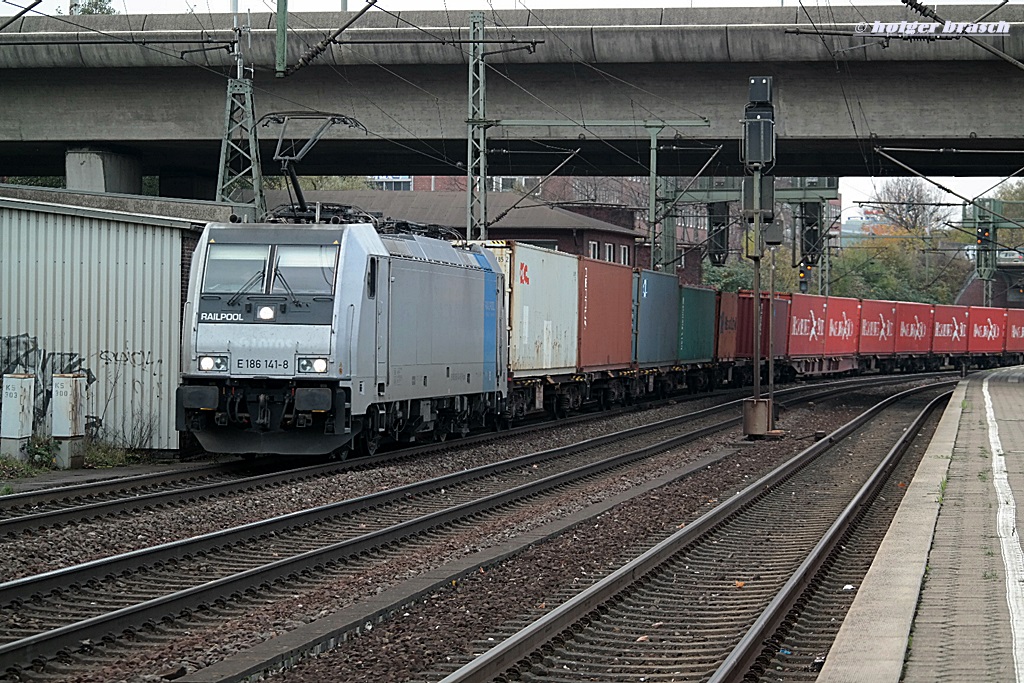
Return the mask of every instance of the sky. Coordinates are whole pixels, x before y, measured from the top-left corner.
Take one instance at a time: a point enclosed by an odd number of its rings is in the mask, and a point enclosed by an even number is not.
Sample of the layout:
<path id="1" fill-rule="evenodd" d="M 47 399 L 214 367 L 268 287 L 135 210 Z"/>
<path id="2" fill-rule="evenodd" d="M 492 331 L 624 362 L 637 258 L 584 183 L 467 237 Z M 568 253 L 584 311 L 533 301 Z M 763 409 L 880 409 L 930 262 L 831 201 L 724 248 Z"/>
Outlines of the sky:
<path id="1" fill-rule="evenodd" d="M 623 6 L 623 0 L 378 0 L 377 6 L 392 11 L 429 10 L 487 10 L 577 8 L 618 8 Z M 177 13 L 229 13 L 232 8 L 231 0 L 111 0 L 111 6 L 122 14 Z M 638 0 L 633 7 L 799 7 L 800 0 Z M 868 200 L 883 178 L 843 178 L 840 182 L 844 218 L 857 214 L 856 202 Z M 340 11 L 344 5 L 350 11 L 361 9 L 365 0 L 288 0 L 288 12 L 319 12 Z M 940 183 L 970 198 L 980 195 L 1002 179 L 1001 178 L 934 178 Z M 852 6 L 903 6 L 898 0 L 806 0 L 802 5 L 839 7 Z M 275 11 L 277 0 L 236 0 L 240 11 L 262 12 Z M 70 0 L 44 0 L 34 12 L 49 15 L 55 14 L 58 8 L 67 15 Z M 0 16 L 13 14 L 32 0 L 0 0 Z M 960 0 L 950 4 L 995 6 L 995 0 Z M 959 202 L 958 198 L 948 195 L 944 200 Z M 1021 4 L 1024 0 L 1012 0 L 1010 4 Z"/>

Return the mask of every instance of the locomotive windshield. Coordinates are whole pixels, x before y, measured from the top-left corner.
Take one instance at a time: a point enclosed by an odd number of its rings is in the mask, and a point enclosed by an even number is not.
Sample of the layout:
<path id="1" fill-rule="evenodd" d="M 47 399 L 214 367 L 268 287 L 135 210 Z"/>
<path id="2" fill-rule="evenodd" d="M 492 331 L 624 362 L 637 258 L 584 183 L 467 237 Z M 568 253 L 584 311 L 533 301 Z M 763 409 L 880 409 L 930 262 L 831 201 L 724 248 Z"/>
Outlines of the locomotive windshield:
<path id="1" fill-rule="evenodd" d="M 240 296 L 246 294 L 302 294 L 329 295 L 333 293 L 339 249 L 338 245 L 284 245 L 278 246 L 262 245 L 210 244 L 203 288 L 204 293 L 224 293 Z M 268 284 L 268 262 L 273 264 Z"/>
<path id="2" fill-rule="evenodd" d="M 264 278 L 270 247 L 263 245 L 211 244 L 209 248 L 208 260 L 204 282 L 204 292 L 233 294 L 248 291 L 263 292 Z"/>
<path id="3" fill-rule="evenodd" d="M 317 245 L 284 245 L 276 248 L 276 265 L 271 290 L 273 294 L 291 293 L 328 295 L 333 293 L 338 253 L 338 247 L 334 245 L 327 246 Z"/>

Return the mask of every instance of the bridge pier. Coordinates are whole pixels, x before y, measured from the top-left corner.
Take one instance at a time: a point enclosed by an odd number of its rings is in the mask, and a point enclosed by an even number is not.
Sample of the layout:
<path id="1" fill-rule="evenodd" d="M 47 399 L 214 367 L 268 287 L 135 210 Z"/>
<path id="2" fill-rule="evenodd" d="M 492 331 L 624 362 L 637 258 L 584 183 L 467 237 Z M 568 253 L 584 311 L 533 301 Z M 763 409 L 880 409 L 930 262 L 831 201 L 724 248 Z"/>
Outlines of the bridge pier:
<path id="1" fill-rule="evenodd" d="M 77 190 L 131 194 L 141 194 L 142 186 L 142 168 L 141 161 L 135 157 L 99 148 L 83 148 L 69 147 L 65 154 L 65 167 L 67 190 Z"/>

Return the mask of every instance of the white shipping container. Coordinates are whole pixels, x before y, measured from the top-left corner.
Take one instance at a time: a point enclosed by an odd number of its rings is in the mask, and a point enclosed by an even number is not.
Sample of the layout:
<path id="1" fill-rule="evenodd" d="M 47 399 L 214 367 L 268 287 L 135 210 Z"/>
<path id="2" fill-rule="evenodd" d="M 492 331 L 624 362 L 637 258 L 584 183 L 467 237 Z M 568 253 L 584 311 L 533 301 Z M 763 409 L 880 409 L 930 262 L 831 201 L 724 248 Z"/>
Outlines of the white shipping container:
<path id="1" fill-rule="evenodd" d="M 505 302 L 509 317 L 510 338 L 509 365 L 518 377 L 565 374 L 576 372 L 578 352 L 578 256 L 550 250 L 519 242 L 492 241 L 484 244 L 495 253 L 506 278 Z"/>

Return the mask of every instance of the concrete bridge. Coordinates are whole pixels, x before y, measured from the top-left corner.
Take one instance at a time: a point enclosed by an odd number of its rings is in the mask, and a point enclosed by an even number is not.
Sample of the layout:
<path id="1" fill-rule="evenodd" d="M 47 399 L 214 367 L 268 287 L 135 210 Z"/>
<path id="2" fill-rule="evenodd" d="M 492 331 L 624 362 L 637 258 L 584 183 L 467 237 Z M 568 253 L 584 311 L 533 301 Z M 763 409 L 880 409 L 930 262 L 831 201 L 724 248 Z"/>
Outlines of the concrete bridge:
<path id="1" fill-rule="evenodd" d="M 895 154 L 915 168 L 940 175 L 995 175 L 1024 167 L 1024 128 L 1021 124 L 1023 72 L 964 39 L 908 41 L 855 33 L 861 23 L 922 20 L 910 9 L 872 6 L 856 8 L 796 8 L 563 10 L 488 12 L 487 38 L 543 41 L 535 49 L 489 55 L 487 118 L 631 122 L 621 127 L 495 127 L 490 130 L 489 165 L 493 174 L 544 174 L 561 162 L 569 150 L 582 150 L 561 172 L 600 175 L 645 175 L 650 144 L 643 121 L 708 119 L 708 127 L 665 127 L 659 139 L 661 173 L 668 175 L 694 174 L 716 145 L 725 145 L 712 170 L 719 175 L 739 173 L 738 143 L 749 75 L 775 77 L 779 175 L 861 175 L 901 171 L 872 151 L 876 145 L 948 150 Z M 232 38 L 230 15 L 26 17 L 0 33 L 0 175 L 61 174 L 69 163 L 91 163 L 104 155 L 127 175 L 161 175 L 161 185 L 180 195 L 208 195 L 215 179 L 224 114 L 226 82 L 234 63 L 224 46 Z M 466 151 L 468 45 L 449 41 L 468 38 L 468 12 L 369 12 L 313 65 L 284 78 L 274 78 L 274 15 L 252 15 L 252 30 L 242 40 L 247 64 L 254 65 L 256 116 L 272 111 L 311 110 L 342 113 L 360 121 L 368 131 L 334 128 L 299 167 L 303 174 L 462 174 Z M 289 64 L 352 16 L 336 13 L 290 15 Z M 1009 22 L 1009 34 L 978 38 L 1024 60 L 1024 6 L 1007 5 L 990 18 Z M 946 20 L 971 21 L 984 10 L 979 6 L 943 6 L 939 12 Z M 271 158 L 276 130 L 263 129 L 261 147 L 265 171 L 277 172 Z M 794 34 L 793 28 L 854 35 Z M 91 151 L 66 157 L 68 148 Z"/>

